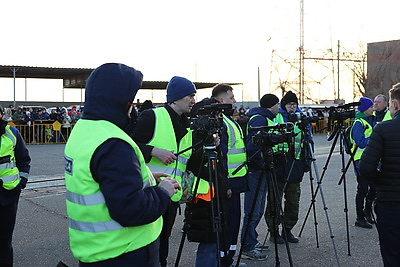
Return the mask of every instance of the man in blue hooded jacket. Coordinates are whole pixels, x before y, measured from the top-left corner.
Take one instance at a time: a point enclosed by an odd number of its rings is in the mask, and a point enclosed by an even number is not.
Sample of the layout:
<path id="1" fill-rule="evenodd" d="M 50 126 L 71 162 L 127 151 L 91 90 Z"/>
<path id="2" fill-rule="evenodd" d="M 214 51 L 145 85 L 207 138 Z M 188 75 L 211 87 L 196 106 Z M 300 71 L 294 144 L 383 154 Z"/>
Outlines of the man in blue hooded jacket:
<path id="1" fill-rule="evenodd" d="M 85 111 L 82 119 L 77 122 L 71 134 L 65 149 L 65 168 L 67 195 L 67 211 L 69 223 L 70 247 L 80 266 L 159 266 L 158 249 L 158 239 L 162 225 L 162 215 L 170 204 L 170 197 L 180 188 L 176 181 L 168 177 L 161 181 L 160 177 L 164 174 L 151 174 L 144 161 L 143 156 L 138 147 L 125 131 L 129 121 L 128 111 L 142 82 L 142 73 L 123 64 L 107 63 L 94 70 L 87 80 L 85 96 Z"/>
<path id="2" fill-rule="evenodd" d="M 249 161 L 248 166 L 248 181 L 249 191 L 245 192 L 244 205 L 244 219 L 242 229 L 241 239 L 243 248 L 243 258 L 255 260 L 264 260 L 268 257 L 262 253 L 259 250 L 260 245 L 257 239 L 258 236 L 256 228 L 261 219 L 264 212 L 268 185 L 267 183 L 268 173 L 263 172 L 264 162 L 260 148 L 254 144 L 252 138 L 256 132 L 251 130 L 252 127 L 258 127 L 276 125 L 273 121 L 279 110 L 279 98 L 272 94 L 265 94 L 260 100 L 260 107 L 256 107 L 249 110 L 248 115 L 250 118 L 248 124 L 246 142 L 246 149 Z M 252 216 L 252 218 L 249 217 L 257 190 L 258 192 Z M 247 226 L 249 228 L 246 235 Z M 258 188 L 256 186 L 260 184 Z"/>
<path id="3" fill-rule="evenodd" d="M 372 216 L 372 207 L 376 192 L 375 186 L 370 182 L 360 177 L 358 166 L 364 149 L 367 145 L 374 126 L 376 125 L 376 119 L 373 115 L 374 110 L 373 109 L 374 102 L 369 98 L 365 97 L 361 97 L 359 102 L 362 103 L 358 106 L 358 110 L 351 131 L 351 140 L 353 144 L 351 152 L 354 153 L 354 159 L 356 168 L 355 171 L 357 178 L 357 191 L 355 199 L 356 205 L 356 212 L 357 216 L 355 226 L 366 228 L 372 228 L 373 221 Z"/>

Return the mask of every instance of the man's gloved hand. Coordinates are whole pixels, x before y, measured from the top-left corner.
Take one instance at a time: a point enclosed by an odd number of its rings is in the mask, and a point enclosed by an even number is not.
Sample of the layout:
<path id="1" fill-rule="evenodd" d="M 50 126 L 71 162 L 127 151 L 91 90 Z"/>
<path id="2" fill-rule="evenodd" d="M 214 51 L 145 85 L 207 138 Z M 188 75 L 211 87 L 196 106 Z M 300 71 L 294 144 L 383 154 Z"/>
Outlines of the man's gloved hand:
<path id="1" fill-rule="evenodd" d="M 27 182 L 27 178 L 23 177 L 21 177 L 20 184 L 22 189 L 24 189 L 26 186 Z"/>

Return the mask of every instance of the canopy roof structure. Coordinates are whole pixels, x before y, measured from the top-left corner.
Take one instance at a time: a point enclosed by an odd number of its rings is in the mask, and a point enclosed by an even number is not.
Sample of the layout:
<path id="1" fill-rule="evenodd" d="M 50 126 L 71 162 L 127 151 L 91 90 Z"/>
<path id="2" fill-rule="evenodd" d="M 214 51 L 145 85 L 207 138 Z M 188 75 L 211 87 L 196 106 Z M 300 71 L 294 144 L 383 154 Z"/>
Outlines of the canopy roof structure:
<path id="1" fill-rule="evenodd" d="M 5 78 L 30 78 L 53 79 L 63 79 L 63 88 L 85 88 L 86 81 L 90 74 L 94 69 L 86 68 L 64 68 L 42 67 L 22 66 L 4 65 L 0 65 L 0 77 Z M 141 89 L 156 90 L 164 90 L 169 82 L 167 81 L 143 81 Z M 194 82 L 197 89 L 211 88 L 219 83 L 205 82 Z M 231 85 L 240 85 L 243 83 L 225 83 Z"/>

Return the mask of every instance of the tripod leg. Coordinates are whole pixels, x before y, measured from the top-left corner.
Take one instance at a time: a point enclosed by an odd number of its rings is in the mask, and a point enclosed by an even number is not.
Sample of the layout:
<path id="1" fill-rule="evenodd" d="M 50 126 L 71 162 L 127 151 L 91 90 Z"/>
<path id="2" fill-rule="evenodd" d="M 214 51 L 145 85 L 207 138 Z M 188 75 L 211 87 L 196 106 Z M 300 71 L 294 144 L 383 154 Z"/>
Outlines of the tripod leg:
<path id="1" fill-rule="evenodd" d="M 276 181 L 272 181 L 271 176 L 268 180 L 268 184 L 267 207 L 266 215 L 271 217 L 272 229 L 269 229 L 271 233 L 271 238 L 275 239 L 274 240 L 275 256 L 275 266 L 280 266 L 280 263 L 278 249 L 278 242 L 277 237 L 279 234 L 278 227 L 279 227 L 277 211 L 276 206 L 277 208 L 277 197 L 279 200 L 279 196 L 277 196 L 277 190 L 275 190 L 276 186 Z"/>
<path id="2" fill-rule="evenodd" d="M 344 137 L 344 128 L 340 130 L 340 150 L 342 166 L 342 174 L 341 179 L 343 182 L 343 187 L 344 203 L 345 207 L 344 207 L 346 226 L 347 245 L 348 247 L 348 256 L 351 256 L 350 247 L 349 222 L 348 213 L 347 188 L 346 179 L 346 173 L 348 169 L 348 167 L 352 161 L 353 157 L 351 157 L 349 161 L 348 166 L 345 167 L 344 150 L 344 146 L 343 146 L 345 138 Z M 353 162 L 354 164 L 354 159 Z"/>
<path id="3" fill-rule="evenodd" d="M 182 253 L 184 244 L 186 236 L 186 230 L 183 230 L 183 231 L 180 244 L 179 247 L 179 248 L 176 260 L 175 261 L 175 265 L 173 266 L 178 267 L 179 265 L 180 260 Z"/>
<path id="4" fill-rule="evenodd" d="M 317 248 L 319 248 L 318 226 L 316 211 L 315 204 L 315 198 L 311 198 L 311 204 L 313 213 L 314 225 L 315 230 L 316 244 Z M 309 143 L 304 146 L 306 150 L 307 160 L 308 161 L 309 161 L 311 165 L 314 160 L 315 162 L 315 160 L 312 156 L 312 145 L 308 142 Z M 314 181 L 313 172 L 312 168 L 310 168 L 309 173 L 309 175 L 311 195 L 313 195 L 314 191 Z M 306 220 L 305 219 L 302 225 L 299 234 L 300 237 L 304 229 Z M 311 209 L 309 209 L 307 214 L 306 217 L 307 218 Z"/>
<path id="5" fill-rule="evenodd" d="M 275 206 L 275 211 L 279 220 L 278 224 L 280 223 L 282 226 L 283 231 L 282 231 L 284 236 L 283 236 L 285 243 L 286 248 L 289 262 L 289 265 L 292 267 L 293 265 L 290 248 L 287 240 L 286 231 L 285 232 L 286 226 L 284 216 L 284 212 L 282 207 L 282 203 L 281 203 L 283 192 L 280 192 L 278 185 L 274 168 L 270 168 L 270 170 L 271 175 L 270 179 L 272 182 L 273 191 L 273 196 L 272 201 L 274 202 Z M 280 266 L 277 245 L 275 241 L 276 266 Z"/>
<path id="6" fill-rule="evenodd" d="M 313 164 L 316 171 L 317 181 L 317 186 L 316 190 L 312 193 L 312 197 L 310 205 L 307 211 L 306 216 L 303 222 L 302 227 L 302 231 L 304 227 L 309 215 L 313 205 L 315 204 L 315 199 L 318 192 L 320 188 L 322 181 L 327 169 L 330 159 L 332 155 L 338 139 L 340 135 L 336 134 L 334 138 L 334 140 L 331 146 L 327 159 L 323 168 L 322 176 L 319 179 L 317 171 L 314 154 L 312 151 L 312 148 L 310 142 L 309 145 L 309 149 L 312 160 L 312 164 Z"/>
<path id="7" fill-rule="evenodd" d="M 330 222 L 326 204 L 322 187 L 321 180 L 319 177 L 317 166 L 315 161 L 313 161 L 313 166 L 315 171 L 318 187 L 317 189 L 320 188 L 319 192 L 320 194 L 324 209 L 328 227 L 330 234 L 331 239 L 334 250 L 335 255 L 338 266 L 340 266 L 340 264 L 338 256 L 333 233 Z M 314 155 L 312 155 L 313 157 L 314 159 Z"/>
<path id="8" fill-rule="evenodd" d="M 319 243 L 318 228 L 318 224 L 316 210 L 315 205 L 315 201 L 314 199 L 312 207 L 313 211 L 313 215 L 314 221 L 315 232 L 317 248 L 319 248 Z M 313 180 L 312 174 L 312 170 L 310 170 L 310 180 Z M 311 192 L 314 192 L 313 185 L 313 183 L 311 183 Z"/>

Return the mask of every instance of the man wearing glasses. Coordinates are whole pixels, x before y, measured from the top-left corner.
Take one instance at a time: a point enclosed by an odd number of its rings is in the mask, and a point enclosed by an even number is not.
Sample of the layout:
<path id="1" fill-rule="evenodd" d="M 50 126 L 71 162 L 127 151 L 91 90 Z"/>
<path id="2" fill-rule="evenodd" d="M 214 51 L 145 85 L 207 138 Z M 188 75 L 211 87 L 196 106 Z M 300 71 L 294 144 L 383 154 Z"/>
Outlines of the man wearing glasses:
<path id="1" fill-rule="evenodd" d="M 294 126 L 295 140 L 294 145 L 288 146 L 287 143 L 279 144 L 281 154 L 274 156 L 275 160 L 277 183 L 280 197 L 285 199 L 284 204 L 284 215 L 285 227 L 282 226 L 282 235 L 279 234 L 279 223 L 278 216 L 271 216 L 271 206 L 273 202 L 269 196 L 265 216 L 269 231 L 271 232 L 270 240 L 279 244 L 283 244 L 285 235 L 289 243 L 297 243 L 299 240 L 290 232 L 298 221 L 300 192 L 300 184 L 307 169 L 306 160 L 304 156 L 302 140 L 304 134 L 296 122 Z M 292 91 L 288 91 L 283 97 L 280 104 L 280 109 L 274 120 L 277 123 L 287 123 L 289 113 L 300 112 L 298 105 L 298 98 Z M 309 125 L 307 125 L 306 129 L 311 137 Z M 273 195 L 271 186 L 269 188 L 269 195 Z"/>

